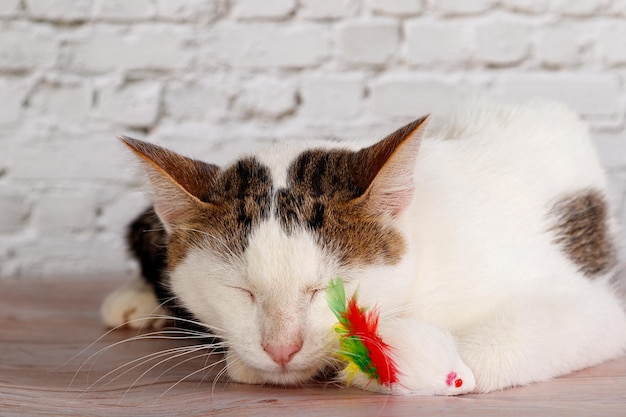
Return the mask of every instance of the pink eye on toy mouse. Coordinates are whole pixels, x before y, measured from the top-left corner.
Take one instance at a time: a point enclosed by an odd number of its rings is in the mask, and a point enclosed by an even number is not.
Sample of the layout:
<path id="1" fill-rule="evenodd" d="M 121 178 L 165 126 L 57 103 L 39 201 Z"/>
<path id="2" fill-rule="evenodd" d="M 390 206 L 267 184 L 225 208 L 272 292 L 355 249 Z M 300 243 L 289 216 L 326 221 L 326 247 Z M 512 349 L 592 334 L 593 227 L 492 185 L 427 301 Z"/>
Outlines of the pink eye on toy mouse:
<path id="1" fill-rule="evenodd" d="M 460 388 L 462 386 L 463 382 L 461 378 L 456 379 L 457 375 L 456 372 L 452 371 L 447 376 L 447 380 L 446 382 L 448 386 L 452 386 L 453 385 L 453 383 L 456 388 Z"/>

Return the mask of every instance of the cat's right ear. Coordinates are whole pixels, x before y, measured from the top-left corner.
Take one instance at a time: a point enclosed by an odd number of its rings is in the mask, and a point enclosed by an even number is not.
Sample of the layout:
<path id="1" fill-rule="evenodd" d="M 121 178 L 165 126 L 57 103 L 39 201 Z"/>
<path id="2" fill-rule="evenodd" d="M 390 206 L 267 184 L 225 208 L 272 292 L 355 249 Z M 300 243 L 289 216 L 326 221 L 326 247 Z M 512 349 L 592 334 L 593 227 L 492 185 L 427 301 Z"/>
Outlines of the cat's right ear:
<path id="1" fill-rule="evenodd" d="M 202 199 L 211 188 L 220 171 L 217 166 L 185 157 L 156 145 L 124 136 L 118 136 L 119 140 L 129 147 L 139 159 L 150 181 L 153 192 L 153 201 L 156 212 L 169 232 L 171 225 L 181 224 L 196 212 L 209 204 Z"/>
<path id="2" fill-rule="evenodd" d="M 419 147 L 425 128 L 429 116 L 425 116 L 404 126 L 377 143 L 356 153 L 357 160 L 358 178 L 362 183 L 361 187 L 367 187 L 364 197 L 370 209 L 377 213 L 386 213 L 394 217 L 406 209 L 412 200 L 414 188 L 414 168 Z"/>

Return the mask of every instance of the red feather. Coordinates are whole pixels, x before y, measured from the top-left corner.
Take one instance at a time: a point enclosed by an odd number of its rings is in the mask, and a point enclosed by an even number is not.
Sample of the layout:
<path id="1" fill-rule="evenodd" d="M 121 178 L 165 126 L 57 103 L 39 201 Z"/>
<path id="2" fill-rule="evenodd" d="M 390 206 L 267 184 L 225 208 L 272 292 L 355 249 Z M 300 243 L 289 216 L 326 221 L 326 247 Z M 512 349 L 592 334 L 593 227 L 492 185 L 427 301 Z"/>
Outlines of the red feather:
<path id="1" fill-rule="evenodd" d="M 372 310 L 368 312 L 358 307 L 356 297 L 352 297 L 348 303 L 345 315 L 346 320 L 350 323 L 349 327 L 350 335 L 358 336 L 369 352 L 369 356 L 376 373 L 379 383 L 386 385 L 394 383 L 398 381 L 398 371 L 395 364 L 391 358 L 390 352 L 391 348 L 382 339 L 377 333 L 379 318 L 379 314 L 377 310 Z"/>

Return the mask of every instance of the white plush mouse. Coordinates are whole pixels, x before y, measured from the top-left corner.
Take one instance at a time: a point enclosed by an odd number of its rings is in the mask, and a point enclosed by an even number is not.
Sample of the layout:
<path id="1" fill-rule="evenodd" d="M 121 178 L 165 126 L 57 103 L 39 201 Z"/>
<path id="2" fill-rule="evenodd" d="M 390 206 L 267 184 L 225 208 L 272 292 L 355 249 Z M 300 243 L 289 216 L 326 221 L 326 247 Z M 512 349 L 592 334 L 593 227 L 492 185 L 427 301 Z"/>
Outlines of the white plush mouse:
<path id="1" fill-rule="evenodd" d="M 378 392 L 409 395 L 458 395 L 470 392 L 475 388 L 476 382 L 473 373 L 460 357 L 454 339 L 450 333 L 434 325 L 409 317 L 380 317 L 378 308 L 372 309 L 359 305 L 356 293 L 347 301 L 342 279 L 330 282 L 327 292 L 327 300 L 330 308 L 338 320 L 335 330 L 339 337 L 339 348 L 337 356 L 347 364 L 340 374 L 341 379 L 348 385 L 353 384 L 365 389 Z"/>

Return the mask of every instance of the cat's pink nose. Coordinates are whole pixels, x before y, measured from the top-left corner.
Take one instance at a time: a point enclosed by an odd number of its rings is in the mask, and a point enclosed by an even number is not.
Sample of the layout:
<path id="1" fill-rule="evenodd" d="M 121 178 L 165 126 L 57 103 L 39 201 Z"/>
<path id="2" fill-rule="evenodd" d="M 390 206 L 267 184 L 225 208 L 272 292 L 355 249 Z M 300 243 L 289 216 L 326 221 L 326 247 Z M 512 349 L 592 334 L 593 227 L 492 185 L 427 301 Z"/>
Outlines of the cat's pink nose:
<path id="1" fill-rule="evenodd" d="M 273 361 L 282 366 L 286 365 L 293 357 L 296 353 L 300 351 L 303 343 L 299 341 L 294 343 L 283 345 L 264 344 L 263 348 L 268 354 L 272 359 Z"/>

